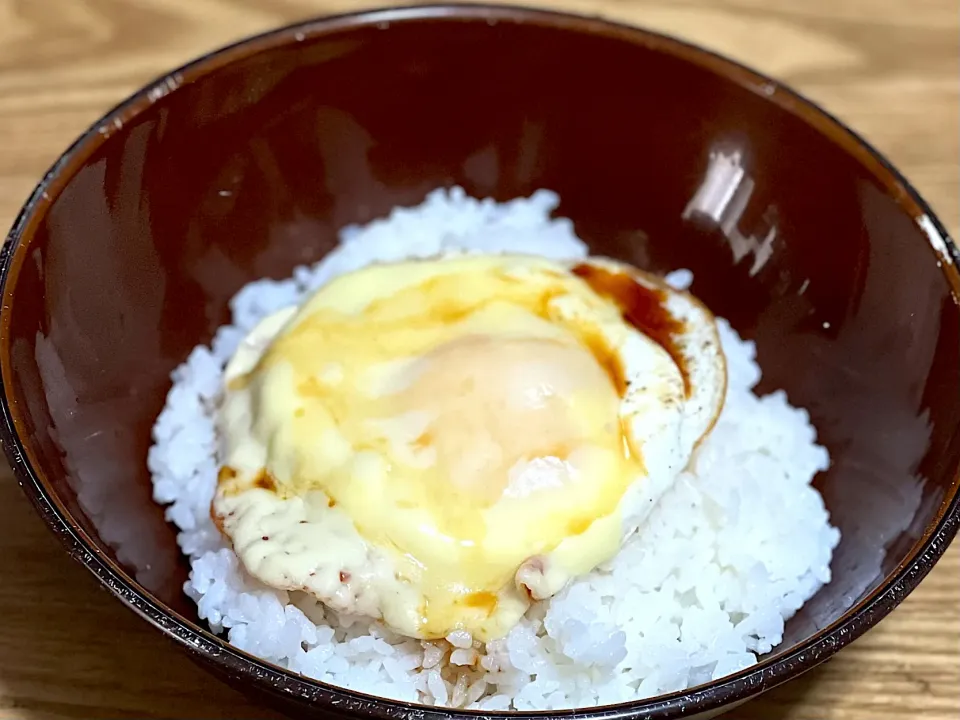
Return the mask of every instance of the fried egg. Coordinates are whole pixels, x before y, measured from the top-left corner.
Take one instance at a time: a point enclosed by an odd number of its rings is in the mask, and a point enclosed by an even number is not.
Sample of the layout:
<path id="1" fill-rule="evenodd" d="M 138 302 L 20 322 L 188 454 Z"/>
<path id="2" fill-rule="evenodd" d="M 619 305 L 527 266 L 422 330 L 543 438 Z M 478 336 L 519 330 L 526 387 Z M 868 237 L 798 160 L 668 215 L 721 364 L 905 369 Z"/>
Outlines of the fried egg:
<path id="1" fill-rule="evenodd" d="M 272 588 L 309 593 L 336 611 L 376 618 L 401 635 L 432 640 L 463 630 L 481 642 L 504 636 L 534 602 L 552 597 L 571 579 L 611 559 L 686 465 L 719 414 L 725 393 L 726 371 L 713 316 L 691 296 L 629 266 L 605 259 L 565 263 L 527 256 L 457 255 L 366 267 L 332 280 L 301 304 L 270 315 L 251 331 L 227 366 L 218 422 L 221 466 L 211 513 L 248 573 Z"/>

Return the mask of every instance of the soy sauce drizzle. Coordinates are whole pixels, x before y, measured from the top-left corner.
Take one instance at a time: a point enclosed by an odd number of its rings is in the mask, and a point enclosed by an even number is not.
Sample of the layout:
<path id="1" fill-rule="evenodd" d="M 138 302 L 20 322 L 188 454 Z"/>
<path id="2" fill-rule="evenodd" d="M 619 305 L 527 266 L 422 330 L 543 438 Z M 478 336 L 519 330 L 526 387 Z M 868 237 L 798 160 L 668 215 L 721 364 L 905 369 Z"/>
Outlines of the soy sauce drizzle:
<path id="1" fill-rule="evenodd" d="M 669 354 L 680 371 L 683 380 L 685 396 L 689 397 L 691 392 L 689 370 L 676 340 L 685 330 L 685 323 L 674 317 L 666 308 L 667 294 L 659 289 L 645 287 L 627 274 L 615 272 L 589 264 L 579 264 L 572 268 L 572 273 L 583 280 L 598 294 L 613 301 L 620 309 L 624 320 L 658 344 Z"/>

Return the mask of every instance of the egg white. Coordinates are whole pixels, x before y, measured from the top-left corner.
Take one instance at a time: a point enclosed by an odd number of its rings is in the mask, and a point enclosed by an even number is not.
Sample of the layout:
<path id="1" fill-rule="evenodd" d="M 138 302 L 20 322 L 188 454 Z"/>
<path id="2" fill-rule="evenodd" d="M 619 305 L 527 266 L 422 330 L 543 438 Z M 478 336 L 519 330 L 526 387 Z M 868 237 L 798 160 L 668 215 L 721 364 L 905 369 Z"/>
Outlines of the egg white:
<path id="1" fill-rule="evenodd" d="M 231 540 L 242 565 L 254 577 L 276 589 L 306 591 L 337 611 L 377 618 L 405 636 L 433 638 L 464 629 L 480 640 L 502 636 L 522 616 L 532 601 L 550 598 L 574 577 L 589 570 L 615 552 L 624 538 L 638 528 L 663 492 L 669 488 L 719 414 L 725 393 L 726 371 L 713 316 L 689 294 L 672 290 L 657 278 L 611 260 L 595 258 L 584 262 L 618 273 L 627 273 L 638 283 L 662 295 L 667 309 L 685 328 L 674 340 L 682 355 L 682 366 L 662 347 L 625 323 L 609 301 L 589 294 L 561 295 L 551 300 L 550 312 L 557 322 L 574 322 L 592 327 L 617 359 L 625 381 L 617 415 L 627 440 L 642 459 L 642 469 L 628 485 L 614 511 L 595 519 L 585 530 L 560 540 L 553 548 L 519 562 L 511 580 L 496 590 L 492 606 L 454 612 L 439 625 L 426 623 L 423 570 L 398 547 L 372 540 L 358 529 L 358 519 L 317 488 L 295 493 L 277 491 L 276 480 L 261 484 L 263 468 L 270 467 L 280 483 L 298 473 L 297 461 L 277 457 L 278 438 L 283 438 L 283 418 L 266 428 L 262 410 L 271 398 L 284 394 L 294 382 L 286 369 L 257 374 L 258 363 L 275 340 L 297 323 L 308 303 L 278 311 L 255 326 L 226 368 L 223 406 L 219 414 L 222 463 L 225 469 L 211 509 L 219 527 Z M 537 493 L 548 491 L 564 469 L 544 458 L 539 466 L 521 469 L 505 491 L 505 500 L 486 515 L 489 523 L 501 529 L 488 543 L 501 543 L 505 552 L 515 540 L 513 533 L 536 532 Z M 543 271 L 568 273 L 572 266 L 531 258 L 510 256 L 497 260 L 520 282 L 534 282 Z M 381 272 L 375 293 L 384 298 L 415 281 L 409 264 L 395 274 Z M 364 453 L 337 439 L 334 427 L 322 438 L 326 452 L 357 458 Z M 368 380 L 380 392 L 387 392 L 403 373 L 399 367 L 383 368 Z M 372 453 L 354 464 L 358 472 L 382 473 L 381 460 Z M 358 313 L 371 300 L 360 291 L 341 301 Z M 320 372 L 325 382 L 335 385 L 343 368 L 327 367 Z M 517 528 L 518 507 L 531 518 L 525 527 Z M 407 432 L 403 422 L 387 432 Z"/>

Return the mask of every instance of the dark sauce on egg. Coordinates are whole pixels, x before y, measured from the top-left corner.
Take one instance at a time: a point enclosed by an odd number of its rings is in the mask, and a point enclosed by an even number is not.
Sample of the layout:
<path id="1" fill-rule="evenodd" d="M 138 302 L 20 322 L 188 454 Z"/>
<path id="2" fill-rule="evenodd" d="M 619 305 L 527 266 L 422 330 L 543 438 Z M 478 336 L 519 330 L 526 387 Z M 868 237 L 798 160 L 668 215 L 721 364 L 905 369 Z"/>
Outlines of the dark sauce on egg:
<path id="1" fill-rule="evenodd" d="M 221 484 L 233 480 L 237 475 L 237 471 L 231 467 L 224 465 L 218 470 L 218 483 Z"/>
<path id="2" fill-rule="evenodd" d="M 578 264 L 572 269 L 572 273 L 583 280 L 598 294 L 615 302 L 620 309 L 625 321 L 660 345 L 670 356 L 680 371 L 683 379 L 685 395 L 689 396 L 691 391 L 689 371 L 675 339 L 684 332 L 685 325 L 666 309 L 667 295 L 661 290 L 645 287 L 627 274 L 615 272 L 588 264 Z"/>
<path id="3" fill-rule="evenodd" d="M 581 331 L 581 339 L 609 378 L 615 389 L 618 397 L 624 397 L 627 387 L 625 372 L 619 354 L 610 348 L 605 339 L 596 332 L 589 332 L 584 327 Z"/>
<path id="4" fill-rule="evenodd" d="M 253 483 L 254 487 L 266 490 L 270 492 L 277 492 L 277 487 L 276 482 L 271 474 L 266 469 L 261 469 L 254 478 Z"/>

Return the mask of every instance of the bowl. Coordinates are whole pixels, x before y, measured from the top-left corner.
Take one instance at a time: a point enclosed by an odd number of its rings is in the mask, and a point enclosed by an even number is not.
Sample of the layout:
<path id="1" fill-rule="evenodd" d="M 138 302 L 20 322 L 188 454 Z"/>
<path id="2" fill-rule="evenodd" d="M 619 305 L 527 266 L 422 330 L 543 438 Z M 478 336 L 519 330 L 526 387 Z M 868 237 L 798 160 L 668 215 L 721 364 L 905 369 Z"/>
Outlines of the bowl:
<path id="1" fill-rule="evenodd" d="M 269 704 L 301 717 L 348 716 L 437 720 L 479 716 L 383 700 L 318 683 L 255 659 L 208 631 L 182 589 L 187 569 L 162 509 L 152 501 L 145 453 L 174 368 L 228 318 L 228 299 L 255 277 L 286 277 L 295 265 L 318 260 L 332 248 L 338 228 L 382 216 L 394 206 L 416 204 L 433 188 L 460 185 L 472 195 L 506 200 L 543 187 L 560 193 L 560 209 L 594 250 L 655 271 L 691 268 L 695 293 L 757 344 L 765 391 L 784 387 L 793 403 L 807 408 L 834 463 L 814 481 L 843 537 L 832 561 L 833 579 L 787 624 L 784 643 L 754 667 L 687 691 L 632 703 L 563 714 L 575 718 L 709 718 L 821 663 L 877 623 L 922 580 L 957 532 L 960 404 L 960 256 L 936 217 L 904 178 L 860 138 L 822 110 L 769 78 L 679 40 L 597 19 L 521 8 L 441 5 L 359 13 L 311 21 L 246 40 L 195 61 L 139 91 L 95 124 L 56 162 L 27 202 L 2 248 L 2 443 L 21 486 L 66 549 L 118 598 L 218 676 Z"/>

